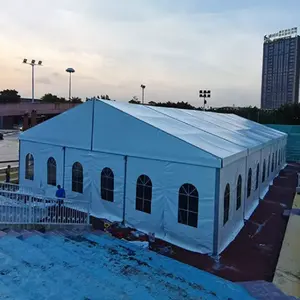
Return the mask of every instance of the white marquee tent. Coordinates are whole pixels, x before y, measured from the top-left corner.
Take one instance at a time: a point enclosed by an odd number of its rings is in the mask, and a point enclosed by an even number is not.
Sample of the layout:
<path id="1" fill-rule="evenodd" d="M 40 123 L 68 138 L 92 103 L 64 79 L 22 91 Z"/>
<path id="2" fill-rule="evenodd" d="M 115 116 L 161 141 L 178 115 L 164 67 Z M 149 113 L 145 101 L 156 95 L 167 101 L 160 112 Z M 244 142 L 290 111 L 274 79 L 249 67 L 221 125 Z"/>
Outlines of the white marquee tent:
<path id="1" fill-rule="evenodd" d="M 92 100 L 78 106 L 23 133 L 20 138 L 20 184 L 45 188 L 50 195 L 55 195 L 56 183 L 64 186 L 68 198 L 76 201 L 91 200 L 91 214 L 96 217 L 119 221 L 145 232 L 150 232 L 165 240 L 190 250 L 205 253 L 220 253 L 234 238 L 243 226 L 244 222 L 252 213 L 285 162 L 286 134 L 231 114 L 226 114 L 129 104 L 121 102 Z"/>

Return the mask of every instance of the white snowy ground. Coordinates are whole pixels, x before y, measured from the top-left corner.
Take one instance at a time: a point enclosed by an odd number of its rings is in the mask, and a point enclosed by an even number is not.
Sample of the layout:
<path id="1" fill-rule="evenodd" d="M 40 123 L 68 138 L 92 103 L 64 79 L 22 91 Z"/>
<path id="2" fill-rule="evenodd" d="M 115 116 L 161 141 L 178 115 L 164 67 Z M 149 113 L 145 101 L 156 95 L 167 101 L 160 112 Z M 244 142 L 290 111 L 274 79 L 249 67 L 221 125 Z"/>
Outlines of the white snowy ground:
<path id="1" fill-rule="evenodd" d="M 165 299 L 185 299 L 189 300 L 196 299 L 240 299 L 245 300 L 252 299 L 242 287 L 189 266 L 126 242 L 118 240 L 106 235 L 99 235 L 88 233 L 82 238 L 74 236 L 67 238 L 66 233 L 49 233 L 43 234 L 26 232 L 21 236 L 12 232 L 6 234 L 0 231 L 0 292 L 0 299 L 34 300 L 41 299 L 55 300 L 66 299 L 79 300 L 132 299 L 136 300 Z"/>

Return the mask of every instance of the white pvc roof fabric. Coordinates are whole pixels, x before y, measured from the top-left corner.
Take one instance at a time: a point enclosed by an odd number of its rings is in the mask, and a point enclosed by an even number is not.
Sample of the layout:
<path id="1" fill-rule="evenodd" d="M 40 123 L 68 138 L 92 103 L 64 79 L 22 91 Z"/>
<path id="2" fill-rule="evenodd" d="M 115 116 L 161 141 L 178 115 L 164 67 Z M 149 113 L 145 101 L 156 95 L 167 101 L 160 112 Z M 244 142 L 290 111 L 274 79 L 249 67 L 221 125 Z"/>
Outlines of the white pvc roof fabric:
<path id="1" fill-rule="evenodd" d="M 208 112 L 198 111 L 130 104 L 122 102 L 110 101 L 103 101 L 95 100 L 94 105 L 101 105 L 101 110 L 105 110 L 105 103 L 108 107 L 113 107 L 123 113 L 148 124 L 191 145 L 220 159 L 223 161 L 223 166 L 229 163 L 247 155 L 279 140 L 286 139 L 286 134 L 268 127 L 262 125 L 237 116 L 232 114 L 223 114 Z M 34 141 L 82 149 L 92 149 L 91 143 L 93 112 L 93 101 L 89 101 L 23 133 L 20 138 L 22 140 Z M 94 134 L 94 140 L 98 137 Z"/>

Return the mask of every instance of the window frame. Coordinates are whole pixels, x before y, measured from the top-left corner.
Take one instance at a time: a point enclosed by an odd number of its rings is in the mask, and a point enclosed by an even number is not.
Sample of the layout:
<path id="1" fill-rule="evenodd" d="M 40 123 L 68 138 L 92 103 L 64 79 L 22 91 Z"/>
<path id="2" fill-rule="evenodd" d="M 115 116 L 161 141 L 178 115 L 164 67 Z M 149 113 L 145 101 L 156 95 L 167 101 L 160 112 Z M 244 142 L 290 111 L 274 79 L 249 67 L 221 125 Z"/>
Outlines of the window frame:
<path id="1" fill-rule="evenodd" d="M 83 167 L 81 163 L 77 161 L 72 165 L 72 192 L 83 194 L 84 187 L 83 186 L 84 180 Z M 75 170 L 76 165 L 78 168 Z M 77 176 L 80 175 L 82 176 Z M 75 172 L 77 173 L 74 173 Z"/>
<path id="2" fill-rule="evenodd" d="M 25 158 L 25 179 L 33 181 L 34 179 L 34 157 L 31 153 L 27 153 L 26 157 Z M 31 161 L 31 165 L 30 163 Z"/>
<path id="3" fill-rule="evenodd" d="M 271 154 L 269 154 L 268 161 L 268 168 L 267 173 L 267 177 L 268 179 L 270 175 L 271 165 Z"/>
<path id="4" fill-rule="evenodd" d="M 256 179 L 255 188 L 255 192 L 257 190 L 259 186 L 259 182 L 260 170 L 260 165 L 258 162 L 256 169 Z"/>
<path id="5" fill-rule="evenodd" d="M 224 227 L 229 220 L 230 204 L 230 185 L 231 184 L 227 183 L 224 191 L 223 208 L 223 225 Z"/>
<path id="6" fill-rule="evenodd" d="M 252 168 L 249 168 L 248 172 L 247 181 L 247 199 L 251 196 L 252 190 Z"/>
<path id="7" fill-rule="evenodd" d="M 57 182 L 57 165 L 56 161 L 54 157 L 49 157 L 47 161 L 47 184 L 52 186 L 56 186 Z"/>
<path id="8" fill-rule="evenodd" d="M 199 205 L 199 194 L 197 189 L 194 185 L 189 183 L 182 184 L 178 191 L 178 223 L 187 226 L 194 228 L 198 228 Z M 195 207 L 193 208 L 190 207 Z"/>
<path id="9" fill-rule="evenodd" d="M 136 182 L 136 210 L 142 212 L 149 214 L 151 214 L 152 207 L 152 203 L 153 185 L 151 180 L 149 176 L 143 174 L 138 177 L 138 178 Z M 144 197 L 147 195 L 147 198 Z M 143 194 L 142 195 L 142 196 L 139 195 Z"/>
<path id="10" fill-rule="evenodd" d="M 266 179 L 266 159 L 264 159 L 263 164 L 262 180 L 262 183 L 264 183 Z"/>
<path id="11" fill-rule="evenodd" d="M 239 210 L 241 206 L 242 202 L 242 176 L 240 175 L 239 174 L 237 182 L 236 199 L 236 210 Z"/>
<path id="12" fill-rule="evenodd" d="M 105 201 L 114 202 L 114 174 L 111 168 L 106 167 L 102 169 L 100 176 L 100 185 L 101 195 L 101 199 Z M 108 186 L 111 185 L 112 187 L 112 189 Z"/>

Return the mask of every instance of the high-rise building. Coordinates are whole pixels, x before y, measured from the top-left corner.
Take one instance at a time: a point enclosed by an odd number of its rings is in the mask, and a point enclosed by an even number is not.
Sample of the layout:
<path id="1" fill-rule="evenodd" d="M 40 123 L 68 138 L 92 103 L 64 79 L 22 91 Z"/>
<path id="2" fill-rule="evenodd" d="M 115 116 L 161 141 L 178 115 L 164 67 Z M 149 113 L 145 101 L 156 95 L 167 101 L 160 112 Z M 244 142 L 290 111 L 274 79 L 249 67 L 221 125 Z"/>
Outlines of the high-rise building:
<path id="1" fill-rule="evenodd" d="M 261 93 L 261 109 L 276 109 L 283 105 L 297 103 L 299 102 L 299 87 L 300 83 L 299 79 L 300 69 L 300 36 L 297 35 L 297 27 L 291 29 L 279 31 L 278 33 L 268 35 L 264 37 L 263 52 L 262 82 Z"/>

